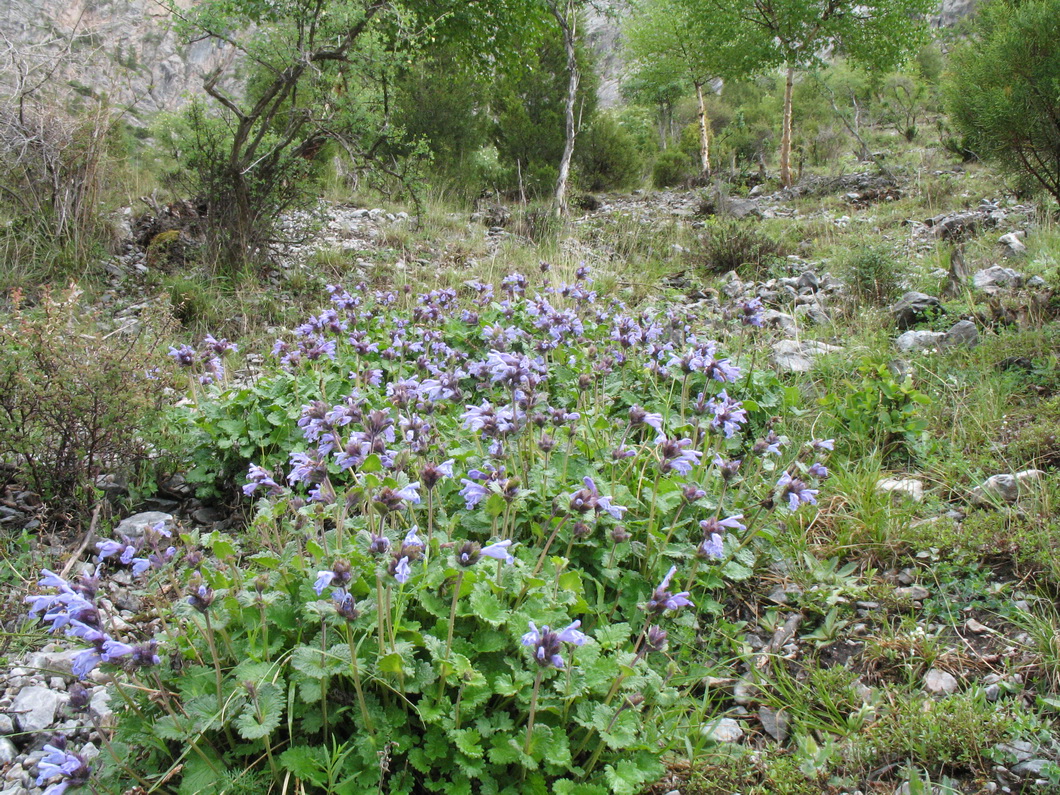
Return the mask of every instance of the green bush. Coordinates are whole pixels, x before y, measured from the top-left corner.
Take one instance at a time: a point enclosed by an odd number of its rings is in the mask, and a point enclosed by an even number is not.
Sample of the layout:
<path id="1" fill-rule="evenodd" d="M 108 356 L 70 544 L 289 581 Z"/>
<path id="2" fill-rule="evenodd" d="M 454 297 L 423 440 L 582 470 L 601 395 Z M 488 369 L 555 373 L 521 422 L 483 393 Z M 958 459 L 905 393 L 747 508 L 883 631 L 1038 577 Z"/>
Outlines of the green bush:
<path id="1" fill-rule="evenodd" d="M 759 224 L 753 221 L 734 219 L 715 219 L 707 228 L 700 240 L 702 248 L 693 255 L 703 271 L 712 274 L 721 274 L 736 270 L 741 270 L 756 275 L 761 275 L 781 252 L 780 244 L 764 232 Z"/>
<path id="2" fill-rule="evenodd" d="M 691 162 L 688 156 L 678 148 L 671 148 L 659 154 L 653 166 L 652 175 L 653 185 L 657 188 L 663 188 L 675 186 L 687 180 L 691 174 Z"/>
<path id="3" fill-rule="evenodd" d="M 77 289 L 72 289 L 59 298 L 46 292 L 37 308 L 22 307 L 17 300 L 12 315 L 0 324 L 0 461 L 13 466 L 20 477 L 57 511 L 92 503 L 95 479 L 103 473 L 128 476 L 137 474 L 151 458 L 151 433 L 156 427 L 171 379 L 167 375 L 170 366 L 160 348 L 161 320 L 147 313 L 125 331 L 102 333 L 98 316 L 81 305 Z"/>
<path id="4" fill-rule="evenodd" d="M 640 177 L 643 166 L 634 138 L 612 114 L 601 114 L 595 119 L 590 127 L 582 133 L 578 140 L 575 156 L 575 162 L 578 168 L 578 182 L 583 189 L 591 191 L 615 190 L 634 184 Z"/>
<path id="5" fill-rule="evenodd" d="M 1031 177 L 1060 201 L 1060 94 L 1057 90 L 1057 81 L 1060 76 L 1060 0 L 1030 0 L 1017 3 L 995 2 L 980 9 L 973 37 L 953 51 L 946 95 L 954 124 L 967 141 L 967 147 L 983 158 L 994 160 L 1010 171 Z"/>
<path id="6" fill-rule="evenodd" d="M 860 247 L 851 251 L 843 262 L 848 284 L 854 298 L 861 302 L 869 302 L 876 305 L 884 305 L 894 297 L 898 288 L 898 268 L 893 253 L 885 247 L 877 245 Z"/>

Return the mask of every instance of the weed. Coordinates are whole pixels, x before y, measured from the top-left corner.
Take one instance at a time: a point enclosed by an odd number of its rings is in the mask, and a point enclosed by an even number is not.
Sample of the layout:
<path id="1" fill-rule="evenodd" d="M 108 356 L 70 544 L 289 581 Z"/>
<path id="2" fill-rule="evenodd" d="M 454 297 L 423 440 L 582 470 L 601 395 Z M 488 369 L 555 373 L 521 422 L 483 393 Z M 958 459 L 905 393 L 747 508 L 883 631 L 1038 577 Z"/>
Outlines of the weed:
<path id="1" fill-rule="evenodd" d="M 781 253 L 780 244 L 762 231 L 761 227 L 753 222 L 734 219 L 714 219 L 700 239 L 700 250 L 693 252 L 693 259 L 703 271 L 709 274 L 721 274 L 736 270 L 746 276 L 760 276 Z"/>

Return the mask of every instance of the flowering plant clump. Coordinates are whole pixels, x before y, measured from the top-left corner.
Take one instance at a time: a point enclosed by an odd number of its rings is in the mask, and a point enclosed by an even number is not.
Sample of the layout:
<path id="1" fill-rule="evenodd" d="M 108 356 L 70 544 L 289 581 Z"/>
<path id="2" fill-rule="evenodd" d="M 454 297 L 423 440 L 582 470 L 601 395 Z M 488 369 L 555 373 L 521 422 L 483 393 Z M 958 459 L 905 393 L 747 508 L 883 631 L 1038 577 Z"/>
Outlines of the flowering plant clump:
<path id="1" fill-rule="evenodd" d="M 149 552 L 114 541 L 101 548 L 108 561 L 150 561 L 144 577 L 160 576 L 150 562 L 181 568 L 180 599 L 164 610 L 152 680 L 131 691 L 103 772 L 114 788 L 180 778 L 182 792 L 265 791 L 293 778 L 310 790 L 336 792 L 638 792 L 663 773 L 662 757 L 705 717 L 703 696 L 692 696 L 714 664 L 704 645 L 727 583 L 750 578 L 770 526 L 816 503 L 828 442 L 798 447 L 775 425 L 795 398 L 772 375 L 747 369 L 739 349 L 725 354 L 696 318 L 675 311 L 636 314 L 596 293 L 587 267 L 568 285 L 511 274 L 498 289 L 480 282 L 418 296 L 332 285 L 329 306 L 273 346 L 273 364 L 252 387 L 208 386 L 184 420 L 208 450 L 243 459 L 241 491 L 255 502 L 253 523 L 241 537 L 182 535 L 188 553 L 169 564 L 160 538 Z M 126 665 L 87 629 L 82 636 L 104 665 Z M 748 328 L 746 313 L 730 319 L 731 345 L 739 348 Z"/>

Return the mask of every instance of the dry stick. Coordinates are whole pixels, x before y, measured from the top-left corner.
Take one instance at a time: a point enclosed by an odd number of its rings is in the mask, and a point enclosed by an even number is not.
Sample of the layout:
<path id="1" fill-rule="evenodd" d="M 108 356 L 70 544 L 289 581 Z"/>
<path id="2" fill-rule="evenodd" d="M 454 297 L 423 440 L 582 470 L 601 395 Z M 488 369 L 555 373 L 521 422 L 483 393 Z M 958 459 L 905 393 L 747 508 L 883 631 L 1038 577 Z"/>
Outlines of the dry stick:
<path id="1" fill-rule="evenodd" d="M 64 566 L 59 576 L 61 579 L 65 580 L 68 574 L 85 550 L 94 534 L 97 524 L 100 511 L 102 506 L 102 502 L 97 502 L 91 518 L 89 527 L 79 546 Z"/>

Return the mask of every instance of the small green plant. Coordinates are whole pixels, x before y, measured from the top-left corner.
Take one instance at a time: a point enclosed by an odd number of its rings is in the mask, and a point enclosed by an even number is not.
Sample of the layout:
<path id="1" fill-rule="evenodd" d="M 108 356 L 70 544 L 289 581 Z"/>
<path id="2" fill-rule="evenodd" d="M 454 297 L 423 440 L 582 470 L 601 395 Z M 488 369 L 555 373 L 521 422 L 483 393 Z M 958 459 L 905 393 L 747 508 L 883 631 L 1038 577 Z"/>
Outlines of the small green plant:
<path id="1" fill-rule="evenodd" d="M 674 147 L 661 152 L 654 163 L 652 171 L 652 183 L 657 188 L 663 188 L 672 187 L 679 184 L 688 178 L 691 172 L 691 161 L 687 154 L 678 148 Z"/>
<path id="2" fill-rule="evenodd" d="M 713 219 L 700 239 L 701 248 L 693 253 L 693 258 L 706 273 L 721 274 L 737 270 L 743 274 L 755 277 L 761 276 L 778 256 L 782 253 L 780 244 L 763 231 L 755 222 L 736 219 Z"/>
<path id="3" fill-rule="evenodd" d="M 844 267 L 852 295 L 859 303 L 868 302 L 877 305 L 884 305 L 890 301 L 897 292 L 898 278 L 898 269 L 892 252 L 882 246 L 868 246 L 855 249 L 845 260 Z"/>
<path id="4" fill-rule="evenodd" d="M 820 400 L 822 406 L 829 410 L 833 419 L 837 424 L 836 431 L 844 433 L 848 445 L 861 445 L 863 451 L 880 453 L 884 459 L 894 455 L 910 455 L 928 427 L 927 422 L 921 415 L 921 407 L 930 405 L 932 399 L 914 387 L 911 377 L 899 379 L 886 364 L 867 359 L 858 366 L 859 381 L 848 381 L 845 389 L 837 389 Z"/>

